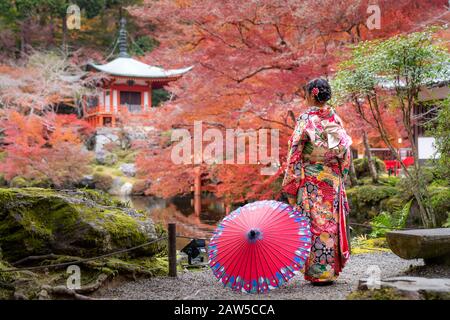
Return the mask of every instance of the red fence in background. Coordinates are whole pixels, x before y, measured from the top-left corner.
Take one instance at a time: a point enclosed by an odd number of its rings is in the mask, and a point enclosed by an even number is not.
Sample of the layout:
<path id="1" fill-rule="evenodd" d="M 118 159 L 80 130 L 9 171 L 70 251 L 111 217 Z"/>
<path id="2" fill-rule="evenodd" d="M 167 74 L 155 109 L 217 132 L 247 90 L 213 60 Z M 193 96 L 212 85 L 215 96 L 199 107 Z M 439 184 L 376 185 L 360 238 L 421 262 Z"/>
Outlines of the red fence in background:
<path id="1" fill-rule="evenodd" d="M 386 169 L 389 173 L 393 173 L 394 175 L 398 175 L 400 171 L 401 167 L 402 169 L 400 162 L 397 160 L 384 160 L 384 163 L 386 167 Z M 414 158 L 412 157 L 407 157 L 402 160 L 402 163 L 407 167 L 411 166 L 414 162 Z"/>

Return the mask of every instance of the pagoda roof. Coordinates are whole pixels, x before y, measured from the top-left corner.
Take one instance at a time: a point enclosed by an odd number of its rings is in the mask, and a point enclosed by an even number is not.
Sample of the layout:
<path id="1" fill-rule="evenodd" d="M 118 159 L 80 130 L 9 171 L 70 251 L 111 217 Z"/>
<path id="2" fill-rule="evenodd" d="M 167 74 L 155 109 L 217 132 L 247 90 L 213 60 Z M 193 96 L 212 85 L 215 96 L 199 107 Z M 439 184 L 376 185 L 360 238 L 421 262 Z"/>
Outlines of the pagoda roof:
<path id="1" fill-rule="evenodd" d="M 113 76 L 124 77 L 149 79 L 154 78 L 160 79 L 163 78 L 169 78 L 178 77 L 182 75 L 191 70 L 194 67 L 192 66 L 186 68 L 176 69 L 164 69 L 159 67 L 148 65 L 142 62 L 136 60 L 130 57 L 119 57 L 105 64 L 101 65 L 91 63 L 87 65 L 99 71 L 104 72 Z"/>

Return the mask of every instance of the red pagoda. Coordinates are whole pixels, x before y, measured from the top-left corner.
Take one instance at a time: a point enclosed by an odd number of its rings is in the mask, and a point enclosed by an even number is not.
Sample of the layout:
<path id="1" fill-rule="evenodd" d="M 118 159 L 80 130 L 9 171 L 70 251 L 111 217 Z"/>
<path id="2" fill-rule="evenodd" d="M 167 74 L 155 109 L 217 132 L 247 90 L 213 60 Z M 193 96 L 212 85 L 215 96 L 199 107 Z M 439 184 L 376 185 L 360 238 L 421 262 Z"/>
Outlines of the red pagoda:
<path id="1" fill-rule="evenodd" d="M 84 118 L 92 125 L 96 127 L 108 126 L 115 127 L 118 121 L 131 120 L 144 121 L 151 118 L 152 110 L 152 90 L 162 88 L 168 83 L 177 79 L 193 68 L 174 69 L 168 70 L 146 64 L 131 58 L 128 53 L 127 36 L 127 32 L 125 28 L 126 21 L 123 17 L 120 22 L 120 28 L 118 46 L 119 44 L 119 56 L 105 65 L 88 64 L 88 70 L 102 72 L 108 75 L 107 80 L 101 81 L 99 94 L 92 96 L 86 98 L 83 106 Z"/>

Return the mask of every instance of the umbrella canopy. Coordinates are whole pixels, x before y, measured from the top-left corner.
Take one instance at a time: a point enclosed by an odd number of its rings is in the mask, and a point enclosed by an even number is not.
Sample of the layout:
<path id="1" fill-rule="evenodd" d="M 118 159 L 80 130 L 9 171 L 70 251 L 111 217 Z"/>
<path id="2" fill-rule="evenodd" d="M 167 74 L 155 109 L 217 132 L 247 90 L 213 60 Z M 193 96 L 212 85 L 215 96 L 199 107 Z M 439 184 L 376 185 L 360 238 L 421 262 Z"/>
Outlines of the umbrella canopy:
<path id="1" fill-rule="evenodd" d="M 276 201 L 258 201 L 246 205 L 237 209 L 224 218 L 215 231 L 209 245 L 209 263 L 215 276 L 226 286 L 236 290 L 252 293 L 263 293 L 279 286 L 286 282 L 296 274 L 301 271 L 309 255 L 311 244 L 311 236 L 309 218 L 292 207 L 284 203 Z"/>

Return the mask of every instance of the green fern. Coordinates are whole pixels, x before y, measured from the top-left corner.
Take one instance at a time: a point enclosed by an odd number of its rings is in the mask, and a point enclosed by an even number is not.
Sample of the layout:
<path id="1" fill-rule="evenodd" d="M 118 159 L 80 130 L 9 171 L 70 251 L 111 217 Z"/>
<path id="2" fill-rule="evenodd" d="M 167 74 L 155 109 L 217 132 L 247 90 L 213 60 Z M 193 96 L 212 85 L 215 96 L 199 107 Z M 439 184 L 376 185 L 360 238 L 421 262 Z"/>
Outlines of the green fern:
<path id="1" fill-rule="evenodd" d="M 447 220 L 443 225 L 443 227 L 445 227 L 449 228 L 450 226 L 450 212 L 447 219 Z"/>
<path id="2" fill-rule="evenodd" d="M 397 211 L 392 214 L 388 212 L 381 212 L 378 216 L 374 217 L 370 223 L 372 227 L 372 231 L 369 236 L 372 238 L 384 237 L 387 232 L 397 229 L 401 229 L 405 227 L 407 219 L 408 218 L 412 203 L 413 200 L 411 200 L 405 204 L 401 210 Z"/>

